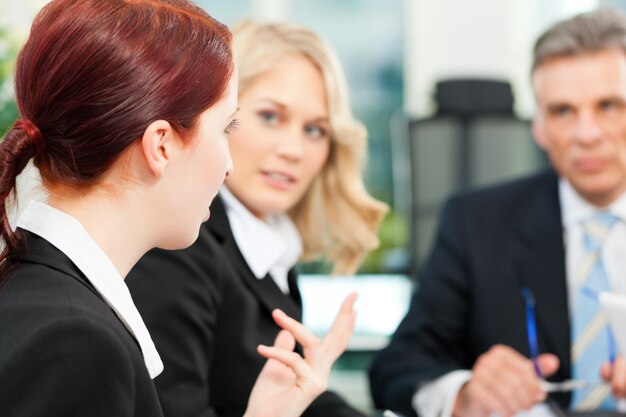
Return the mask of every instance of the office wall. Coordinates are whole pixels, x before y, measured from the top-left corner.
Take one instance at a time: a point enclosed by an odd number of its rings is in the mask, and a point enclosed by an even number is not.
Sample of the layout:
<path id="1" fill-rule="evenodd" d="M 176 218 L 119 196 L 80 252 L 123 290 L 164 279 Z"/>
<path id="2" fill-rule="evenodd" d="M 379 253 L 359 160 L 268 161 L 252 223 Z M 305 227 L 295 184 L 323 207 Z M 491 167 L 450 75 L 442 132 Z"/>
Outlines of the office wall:
<path id="1" fill-rule="evenodd" d="M 580 12 L 588 11 L 601 5 L 598 0 L 476 0 L 472 1 L 458 0 L 405 0 L 405 24 L 407 41 L 405 51 L 405 113 L 418 118 L 433 113 L 432 90 L 435 82 L 441 78 L 460 77 L 497 78 L 511 80 L 516 98 L 516 112 L 523 117 L 529 117 L 533 110 L 533 101 L 528 72 L 531 60 L 531 50 L 534 39 L 547 27 L 556 21 Z"/>

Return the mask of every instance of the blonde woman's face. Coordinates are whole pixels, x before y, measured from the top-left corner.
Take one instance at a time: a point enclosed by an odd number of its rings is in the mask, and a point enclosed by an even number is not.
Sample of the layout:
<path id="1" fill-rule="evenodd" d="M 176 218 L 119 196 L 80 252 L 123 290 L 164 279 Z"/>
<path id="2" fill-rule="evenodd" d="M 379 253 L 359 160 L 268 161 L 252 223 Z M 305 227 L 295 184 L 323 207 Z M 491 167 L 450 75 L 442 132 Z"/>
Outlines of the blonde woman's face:
<path id="1" fill-rule="evenodd" d="M 279 60 L 272 70 L 257 77 L 239 97 L 239 115 L 240 127 L 230 135 L 230 149 L 235 170 L 225 182 L 229 189 L 256 217 L 263 218 L 272 213 L 285 213 L 299 202 L 315 178 L 319 174 L 328 158 L 331 141 L 326 92 L 321 73 L 307 58 L 294 56 Z"/>

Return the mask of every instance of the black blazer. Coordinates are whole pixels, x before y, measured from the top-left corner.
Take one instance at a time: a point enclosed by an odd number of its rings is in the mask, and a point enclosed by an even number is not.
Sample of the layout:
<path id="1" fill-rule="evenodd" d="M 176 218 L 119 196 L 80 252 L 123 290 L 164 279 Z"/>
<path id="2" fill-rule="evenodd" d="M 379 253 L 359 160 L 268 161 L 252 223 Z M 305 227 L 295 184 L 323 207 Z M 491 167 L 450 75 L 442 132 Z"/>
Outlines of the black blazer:
<path id="1" fill-rule="evenodd" d="M 272 345 L 279 329 L 271 317 L 271 311 L 278 307 L 299 321 L 302 313 L 300 296 L 296 283 L 296 273 L 292 270 L 289 274 L 290 295 L 284 295 L 269 276 L 261 280 L 256 278 L 245 261 L 235 242 L 222 201 L 218 196 L 211 207 L 211 217 L 201 228 L 198 240 L 189 248 L 179 251 L 154 250 L 148 253 L 131 272 L 126 281 L 164 362 L 165 370 L 155 381 L 164 412 L 167 417 L 215 416 L 240 417 L 244 413 L 250 392 L 266 360 L 255 351 L 258 344 Z M 325 392 L 303 414 L 308 417 L 336 416 L 361 416 L 333 393 Z"/>
<path id="2" fill-rule="evenodd" d="M 0 290 L 0 414 L 4 417 L 40 416 L 53 417 L 149 417 L 162 415 L 154 385 L 150 378 L 137 342 L 87 279 L 67 257 L 44 239 L 20 229 L 26 238 L 26 248 L 18 264 Z"/>
<path id="3" fill-rule="evenodd" d="M 525 304 L 520 290 L 524 286 L 530 288 L 536 301 L 536 317 L 540 352 L 556 353 L 561 362 L 560 370 L 550 379 L 558 380 L 570 378 L 570 330 L 568 314 L 563 234 L 558 193 L 558 179 L 555 173 L 548 172 L 518 181 L 452 197 L 443 209 L 434 247 L 420 275 L 419 288 L 413 296 L 409 311 L 392 338 L 390 345 L 376 356 L 370 371 L 371 388 L 376 405 L 411 414 L 411 398 L 419 384 L 458 369 L 471 369 L 477 358 L 495 344 L 506 344 L 529 357 L 529 346 L 526 333 Z M 569 395 L 561 394 L 553 397 L 563 406 L 569 404 Z"/>

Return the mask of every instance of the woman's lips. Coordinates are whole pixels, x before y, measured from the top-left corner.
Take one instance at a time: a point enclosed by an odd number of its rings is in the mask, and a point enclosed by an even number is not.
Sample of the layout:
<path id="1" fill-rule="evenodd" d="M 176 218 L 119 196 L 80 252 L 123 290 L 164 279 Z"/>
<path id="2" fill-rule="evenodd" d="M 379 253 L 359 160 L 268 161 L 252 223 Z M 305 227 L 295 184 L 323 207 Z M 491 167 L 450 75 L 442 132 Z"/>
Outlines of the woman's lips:
<path id="1" fill-rule="evenodd" d="M 295 185 L 296 181 L 296 177 L 288 173 L 276 171 L 262 171 L 261 173 L 263 177 L 265 182 L 272 187 L 285 190 L 291 188 Z"/>

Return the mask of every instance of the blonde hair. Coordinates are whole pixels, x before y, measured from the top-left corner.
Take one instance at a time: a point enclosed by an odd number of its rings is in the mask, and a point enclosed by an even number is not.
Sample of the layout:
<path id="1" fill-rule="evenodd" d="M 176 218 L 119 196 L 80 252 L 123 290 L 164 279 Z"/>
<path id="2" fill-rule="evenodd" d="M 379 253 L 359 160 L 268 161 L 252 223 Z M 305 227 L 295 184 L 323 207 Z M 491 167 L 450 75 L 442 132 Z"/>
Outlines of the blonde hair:
<path id="1" fill-rule="evenodd" d="M 332 140 L 328 160 L 301 200 L 289 213 L 303 238 L 304 252 L 301 260 L 311 260 L 322 256 L 333 263 L 333 274 L 350 274 L 355 272 L 368 251 L 378 246 L 377 228 L 388 209 L 387 205 L 371 197 L 365 189 L 362 175 L 367 149 L 367 133 L 365 127 L 353 118 L 350 108 L 347 84 L 340 62 L 334 52 L 314 33 L 308 29 L 292 23 L 271 23 L 246 19 L 233 27 L 233 55 L 239 71 L 239 94 L 243 93 L 258 76 L 272 69 L 278 61 L 286 56 L 300 55 L 310 60 L 320 71 L 325 84 Z"/>

